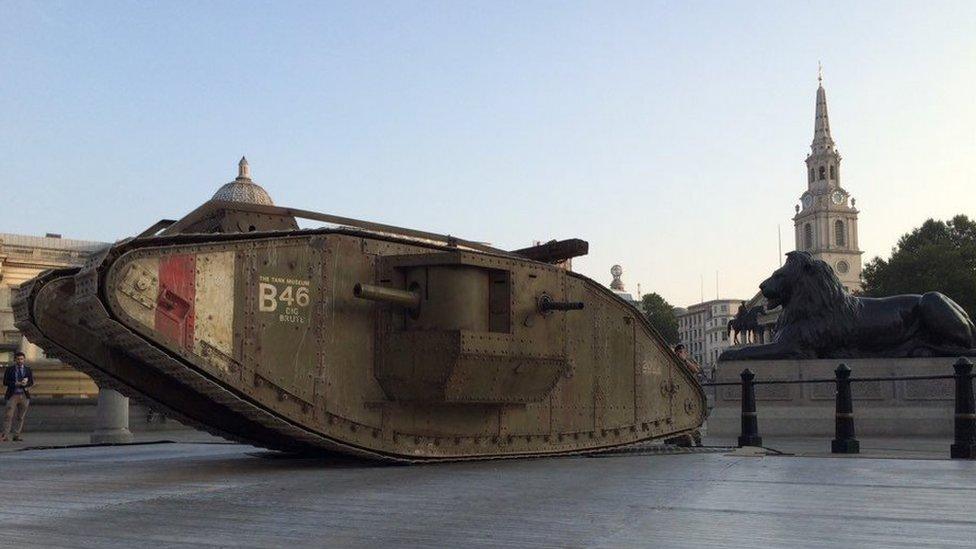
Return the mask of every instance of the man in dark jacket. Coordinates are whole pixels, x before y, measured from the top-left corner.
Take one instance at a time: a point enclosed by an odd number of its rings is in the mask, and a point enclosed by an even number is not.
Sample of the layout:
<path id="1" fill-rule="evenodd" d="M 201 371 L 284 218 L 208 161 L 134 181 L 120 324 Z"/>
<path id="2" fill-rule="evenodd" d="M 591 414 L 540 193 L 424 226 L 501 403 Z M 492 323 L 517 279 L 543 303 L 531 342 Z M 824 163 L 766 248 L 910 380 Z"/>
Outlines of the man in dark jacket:
<path id="1" fill-rule="evenodd" d="M 13 441 L 21 441 L 21 433 L 30 399 L 29 388 L 34 385 L 34 379 L 31 369 L 25 365 L 25 355 L 21 351 L 14 354 L 15 364 L 7 367 L 4 373 L 3 382 L 5 388 L 6 410 L 2 435 L 0 435 L 0 441 L 6 441 L 10 436 L 12 427 L 16 427 L 13 431 Z"/>

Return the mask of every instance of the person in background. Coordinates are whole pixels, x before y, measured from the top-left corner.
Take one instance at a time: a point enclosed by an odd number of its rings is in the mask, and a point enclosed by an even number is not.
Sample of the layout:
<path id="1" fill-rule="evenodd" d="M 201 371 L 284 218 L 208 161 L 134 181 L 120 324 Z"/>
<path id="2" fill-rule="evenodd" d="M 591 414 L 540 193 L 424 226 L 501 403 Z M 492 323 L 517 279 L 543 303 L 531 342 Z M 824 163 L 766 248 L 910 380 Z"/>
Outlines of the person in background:
<path id="1" fill-rule="evenodd" d="M 25 363 L 25 355 L 22 351 L 14 354 L 15 364 L 6 368 L 3 377 L 3 384 L 6 388 L 5 394 L 6 408 L 2 435 L 0 435 L 0 441 L 6 441 L 10 436 L 12 427 L 16 427 L 13 431 L 13 441 L 20 441 L 25 418 L 29 404 L 30 396 L 29 390 L 34 384 L 34 379 L 32 371 Z"/>
<path id="2" fill-rule="evenodd" d="M 702 370 L 701 366 L 689 357 L 688 352 L 684 344 L 680 343 L 674 346 L 674 351 L 679 358 L 682 359 L 696 377 L 700 376 Z"/>

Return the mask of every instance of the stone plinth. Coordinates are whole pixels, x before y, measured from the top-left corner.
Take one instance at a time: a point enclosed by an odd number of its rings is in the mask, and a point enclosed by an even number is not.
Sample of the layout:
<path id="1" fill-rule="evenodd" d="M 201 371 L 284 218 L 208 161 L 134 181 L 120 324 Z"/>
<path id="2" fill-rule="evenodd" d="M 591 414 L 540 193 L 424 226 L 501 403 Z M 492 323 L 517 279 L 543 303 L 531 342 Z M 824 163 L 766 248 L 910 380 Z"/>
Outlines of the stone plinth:
<path id="1" fill-rule="evenodd" d="M 954 388 L 952 379 L 915 381 L 852 382 L 853 410 L 857 436 L 951 436 L 953 432 L 954 408 Z M 756 374 L 755 381 L 835 378 L 834 371 L 841 362 L 852 369 L 851 378 L 932 375 L 952 375 L 955 357 L 934 358 L 743 361 L 720 362 L 717 368 L 716 382 L 740 382 L 740 371 L 747 368 Z M 759 434 L 763 436 L 817 436 L 832 437 L 834 433 L 835 384 L 756 385 L 756 396 Z M 708 419 L 709 436 L 738 437 L 740 429 L 740 387 L 714 387 L 714 407 Z"/>

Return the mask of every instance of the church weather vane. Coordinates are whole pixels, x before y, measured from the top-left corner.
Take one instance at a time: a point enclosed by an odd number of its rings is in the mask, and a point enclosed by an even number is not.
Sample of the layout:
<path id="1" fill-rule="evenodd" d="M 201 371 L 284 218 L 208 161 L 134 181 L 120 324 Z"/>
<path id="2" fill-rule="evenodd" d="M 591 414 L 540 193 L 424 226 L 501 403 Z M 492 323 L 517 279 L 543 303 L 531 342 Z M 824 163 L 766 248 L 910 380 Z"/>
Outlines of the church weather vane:
<path id="1" fill-rule="evenodd" d="M 822 64 L 818 59 L 818 83 L 822 84 L 823 76 L 822 68 Z"/>

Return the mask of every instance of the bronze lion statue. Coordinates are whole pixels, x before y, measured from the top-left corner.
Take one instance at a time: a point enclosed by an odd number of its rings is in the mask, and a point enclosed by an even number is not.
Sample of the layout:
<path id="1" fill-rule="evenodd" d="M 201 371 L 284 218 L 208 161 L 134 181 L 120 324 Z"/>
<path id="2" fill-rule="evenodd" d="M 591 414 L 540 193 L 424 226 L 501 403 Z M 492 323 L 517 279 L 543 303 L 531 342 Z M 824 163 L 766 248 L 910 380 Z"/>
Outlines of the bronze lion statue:
<path id="1" fill-rule="evenodd" d="M 773 343 L 723 351 L 720 360 L 802 359 L 823 358 L 944 356 L 976 355 L 976 328 L 964 309 L 941 293 L 910 294 L 879 298 L 855 297 L 846 291 L 833 271 L 825 262 L 814 259 L 809 253 L 793 251 L 787 254 L 787 262 L 759 286 L 769 309 L 782 305 L 783 311 L 777 322 Z"/>

